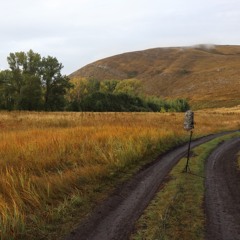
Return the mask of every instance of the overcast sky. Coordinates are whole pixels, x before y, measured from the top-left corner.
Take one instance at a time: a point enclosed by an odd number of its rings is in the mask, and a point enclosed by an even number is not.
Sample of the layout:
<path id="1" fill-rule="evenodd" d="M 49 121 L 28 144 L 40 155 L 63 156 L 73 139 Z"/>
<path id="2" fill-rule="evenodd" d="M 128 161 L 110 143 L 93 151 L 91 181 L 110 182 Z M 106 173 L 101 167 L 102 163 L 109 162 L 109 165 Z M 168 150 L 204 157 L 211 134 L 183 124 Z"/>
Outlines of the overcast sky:
<path id="1" fill-rule="evenodd" d="M 199 1 L 189 0 L 38 0 L 0 0 L 0 70 L 8 67 L 6 59 L 10 52 L 25 51 L 32 50 L 39 53 L 43 56 L 54 56 L 64 65 L 63 74 L 69 74 L 87 64 L 102 58 L 125 52 L 140 50 L 157 47 L 180 46 L 185 46 L 205 43 L 210 44 L 227 44 L 240 45 L 240 0 L 203 0 Z"/>

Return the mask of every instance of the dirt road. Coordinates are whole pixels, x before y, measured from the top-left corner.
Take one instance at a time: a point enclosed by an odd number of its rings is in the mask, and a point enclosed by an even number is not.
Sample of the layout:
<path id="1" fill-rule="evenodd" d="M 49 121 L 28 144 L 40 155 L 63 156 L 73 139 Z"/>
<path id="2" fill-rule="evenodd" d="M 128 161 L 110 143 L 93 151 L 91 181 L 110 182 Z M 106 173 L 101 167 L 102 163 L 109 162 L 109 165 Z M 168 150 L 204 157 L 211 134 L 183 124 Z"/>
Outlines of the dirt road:
<path id="1" fill-rule="evenodd" d="M 135 223 L 156 193 L 167 175 L 172 168 L 180 159 L 186 155 L 187 148 L 187 144 L 173 150 L 158 158 L 149 166 L 137 174 L 129 181 L 118 188 L 112 196 L 95 209 L 90 217 L 68 236 L 64 239 L 67 240 L 126 240 L 133 229 Z M 193 141 L 191 146 L 194 147 L 200 145 L 217 137 L 224 135 L 225 133 L 218 134 L 207 136 L 197 140 Z"/>
<path id="2" fill-rule="evenodd" d="M 240 150 L 240 138 L 236 138 L 228 141 L 222 144 L 212 152 L 207 161 L 205 168 L 205 174 L 206 178 L 205 183 L 205 205 L 207 221 L 206 222 L 206 239 L 211 240 L 240 240 L 240 173 L 236 165 L 237 154 Z"/>

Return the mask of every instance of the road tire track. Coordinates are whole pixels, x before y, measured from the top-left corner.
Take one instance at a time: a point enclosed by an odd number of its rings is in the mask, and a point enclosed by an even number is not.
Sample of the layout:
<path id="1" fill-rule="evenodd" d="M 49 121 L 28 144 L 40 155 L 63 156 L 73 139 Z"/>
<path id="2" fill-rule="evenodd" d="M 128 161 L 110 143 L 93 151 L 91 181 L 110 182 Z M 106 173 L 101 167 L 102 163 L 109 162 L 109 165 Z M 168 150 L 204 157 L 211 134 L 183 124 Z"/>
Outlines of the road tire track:
<path id="1" fill-rule="evenodd" d="M 204 201 L 206 216 L 206 240 L 240 240 L 240 173 L 236 165 L 237 154 L 240 150 L 240 137 L 226 141 L 214 150 L 207 160 L 205 167 L 205 201 Z"/>

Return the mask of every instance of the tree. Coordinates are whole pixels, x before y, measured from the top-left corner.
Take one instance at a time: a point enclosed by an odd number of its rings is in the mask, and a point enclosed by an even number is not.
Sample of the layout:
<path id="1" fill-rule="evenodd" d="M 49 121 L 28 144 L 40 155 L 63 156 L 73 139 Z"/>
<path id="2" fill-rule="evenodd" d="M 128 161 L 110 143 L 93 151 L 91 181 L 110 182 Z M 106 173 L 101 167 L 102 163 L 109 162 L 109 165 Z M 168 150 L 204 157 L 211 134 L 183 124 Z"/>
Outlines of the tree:
<path id="1" fill-rule="evenodd" d="M 113 93 L 117 85 L 120 81 L 121 80 L 103 80 L 105 81 L 101 81 L 100 84 L 100 92 L 107 93 Z"/>
<path id="2" fill-rule="evenodd" d="M 12 110 L 14 107 L 14 100 L 15 88 L 12 80 L 13 78 L 11 71 L 7 70 L 5 70 L 0 72 L 0 108 L 3 109 Z"/>
<path id="3" fill-rule="evenodd" d="M 26 58 L 26 54 L 23 52 L 18 52 L 16 53 L 10 53 L 9 57 L 7 57 L 8 65 L 9 63 L 9 68 L 11 69 L 12 77 L 11 81 L 12 93 L 13 100 L 14 104 L 14 108 L 19 108 L 19 103 L 21 91 L 21 87 L 23 86 L 23 76 L 22 74 L 25 67 Z"/>
<path id="4" fill-rule="evenodd" d="M 71 82 L 73 86 L 67 93 L 68 108 L 67 109 L 71 111 L 77 111 L 81 110 L 80 105 L 80 103 L 83 99 L 85 97 L 89 94 L 88 91 L 88 80 L 85 78 L 73 78 L 72 77 Z"/>
<path id="5" fill-rule="evenodd" d="M 40 79 L 36 76 L 29 75 L 25 75 L 24 77 L 24 81 L 25 83 L 21 90 L 19 101 L 19 105 L 21 110 L 41 110 L 43 107 L 42 92 L 41 83 Z"/>
<path id="6" fill-rule="evenodd" d="M 44 106 L 45 110 L 50 111 L 63 110 L 66 103 L 65 100 L 64 96 L 66 95 L 67 89 L 71 88 L 72 84 L 69 82 L 69 78 L 66 76 L 61 74 L 61 71 L 63 67 L 61 63 L 59 63 L 57 59 L 54 57 L 48 56 L 46 59 L 45 56 L 42 60 L 41 71 L 42 77 L 42 81 L 44 93 Z"/>
<path id="7" fill-rule="evenodd" d="M 7 58 L 9 66 L 11 70 L 12 76 L 11 83 L 12 95 L 15 109 L 32 110 L 39 110 L 41 103 L 41 87 L 40 74 L 41 58 L 40 54 L 34 53 L 31 49 L 30 51 L 26 53 L 22 52 L 10 53 L 9 57 Z"/>
<path id="8" fill-rule="evenodd" d="M 94 79 L 89 79 L 88 82 L 87 89 L 89 94 L 91 94 L 95 92 L 98 92 L 100 88 L 100 82 L 98 80 Z"/>
<path id="9" fill-rule="evenodd" d="M 63 110 L 65 106 L 65 96 L 66 92 L 71 86 L 68 77 L 61 74 L 62 65 L 56 58 L 48 56 L 47 58 L 42 58 L 41 55 L 30 50 L 26 53 L 22 52 L 10 53 L 7 59 L 10 70 L 2 71 L 0 76 L 1 108 L 23 110 L 39 110 L 43 109 L 50 110 Z"/>
<path id="10" fill-rule="evenodd" d="M 135 96 L 139 95 L 142 91 L 142 86 L 140 81 L 136 79 L 125 79 L 127 80 L 122 80 L 118 82 L 115 88 L 114 92 L 115 94 L 120 93 L 126 93 L 126 94 Z"/>

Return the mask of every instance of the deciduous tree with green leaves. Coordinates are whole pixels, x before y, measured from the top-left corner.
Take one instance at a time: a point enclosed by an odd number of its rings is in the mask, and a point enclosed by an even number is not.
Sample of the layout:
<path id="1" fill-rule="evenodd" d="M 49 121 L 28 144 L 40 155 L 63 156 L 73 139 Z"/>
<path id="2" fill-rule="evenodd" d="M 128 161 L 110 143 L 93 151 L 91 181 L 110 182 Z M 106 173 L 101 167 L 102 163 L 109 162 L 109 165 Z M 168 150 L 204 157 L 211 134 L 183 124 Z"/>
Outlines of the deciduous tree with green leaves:
<path id="1" fill-rule="evenodd" d="M 65 106 L 65 96 L 66 92 L 71 86 L 69 79 L 67 76 L 61 74 L 62 66 L 55 57 L 48 56 L 42 58 L 41 55 L 30 50 L 27 53 L 23 52 L 10 53 L 7 59 L 10 70 L 5 70 L 0 73 L 0 86 L 1 98 L 0 96 L 1 103 L 0 107 L 6 109 L 10 110 L 14 109 L 19 110 L 41 110 L 43 109 L 51 111 L 56 110 L 63 110 Z"/>
<path id="2" fill-rule="evenodd" d="M 70 82 L 68 77 L 61 74 L 61 71 L 63 67 L 61 63 L 59 63 L 57 59 L 54 57 L 49 56 L 47 57 L 42 59 L 42 66 L 41 68 L 42 80 L 44 95 L 44 106 L 45 110 L 49 110 L 54 111 L 59 110 L 63 110 L 66 102 L 64 97 L 66 93 L 67 89 L 68 89 L 72 86 Z"/>

